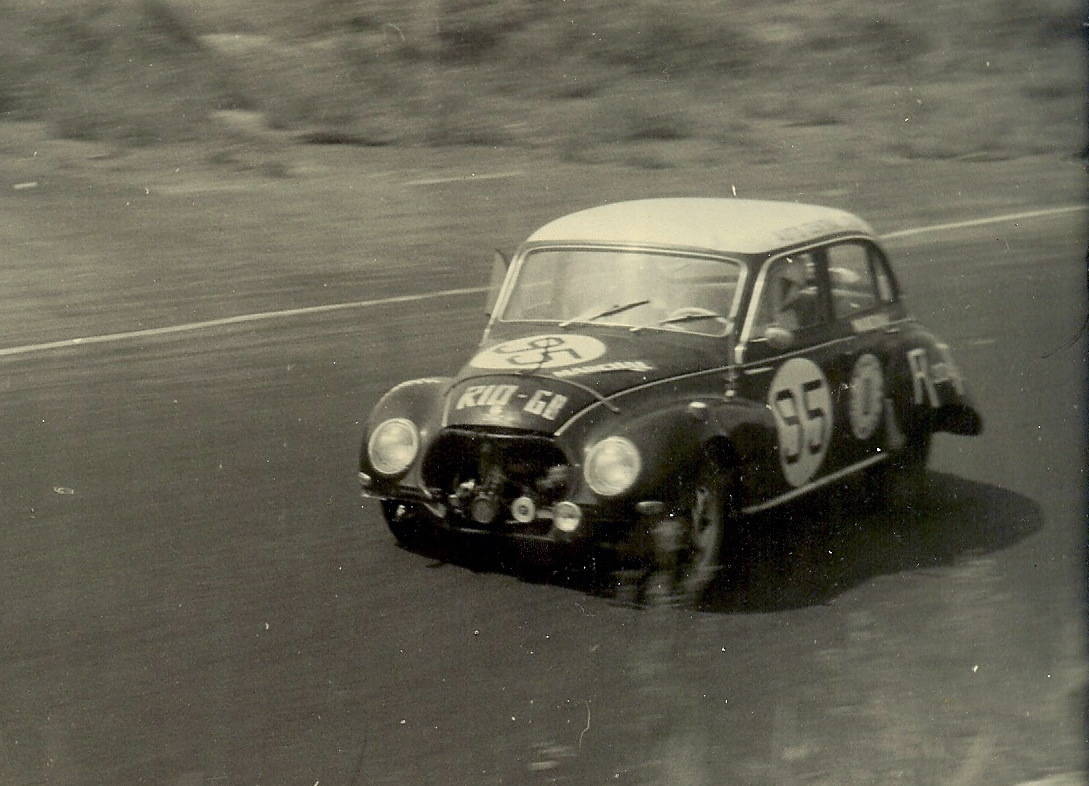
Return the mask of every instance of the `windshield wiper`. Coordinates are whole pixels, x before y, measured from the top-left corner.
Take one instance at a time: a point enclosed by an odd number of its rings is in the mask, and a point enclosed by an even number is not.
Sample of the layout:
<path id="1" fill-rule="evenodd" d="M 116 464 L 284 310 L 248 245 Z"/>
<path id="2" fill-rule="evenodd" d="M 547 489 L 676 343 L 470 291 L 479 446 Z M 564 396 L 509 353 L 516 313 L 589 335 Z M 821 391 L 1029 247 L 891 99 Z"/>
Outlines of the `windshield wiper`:
<path id="1" fill-rule="evenodd" d="M 597 313 L 587 316 L 578 316 L 564 321 L 559 324 L 559 328 L 565 328 L 576 322 L 592 322 L 598 319 L 610 316 L 650 303 L 650 299 L 643 299 L 620 305 L 615 305 Z"/>
<path id="2" fill-rule="evenodd" d="M 665 319 L 658 322 L 659 325 L 682 323 L 685 322 L 710 319 L 725 319 L 721 314 L 710 313 L 693 313 Z"/>
<path id="3" fill-rule="evenodd" d="M 656 322 L 642 325 L 634 326 L 630 328 L 630 332 L 638 332 L 648 327 L 674 324 L 712 319 L 725 320 L 727 318 L 720 314 L 709 311 L 704 311 L 689 313 L 673 317 L 660 320 Z"/>

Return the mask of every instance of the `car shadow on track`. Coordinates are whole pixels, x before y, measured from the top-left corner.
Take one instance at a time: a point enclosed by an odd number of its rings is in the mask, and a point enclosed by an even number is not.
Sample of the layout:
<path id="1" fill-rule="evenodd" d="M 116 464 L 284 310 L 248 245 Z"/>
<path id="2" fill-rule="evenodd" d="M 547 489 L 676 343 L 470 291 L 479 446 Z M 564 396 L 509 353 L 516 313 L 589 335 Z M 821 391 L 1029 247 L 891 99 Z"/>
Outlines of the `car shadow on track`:
<path id="1" fill-rule="evenodd" d="M 768 612 L 823 604 L 844 592 L 875 577 L 913 570 L 940 568 L 968 558 L 1004 549 L 1038 531 L 1044 523 L 1040 507 L 1032 500 L 1005 489 L 938 472 L 927 473 L 927 493 L 917 504 L 897 509 L 881 508 L 866 501 L 865 491 L 858 482 L 836 487 L 747 519 L 739 535 L 732 559 L 709 590 L 702 609 L 717 612 Z"/>
<path id="2" fill-rule="evenodd" d="M 880 509 L 868 502 L 860 481 L 834 487 L 746 519 L 724 556 L 725 565 L 700 602 L 700 611 L 716 613 L 747 613 L 770 612 L 823 604 L 840 594 L 878 576 L 951 565 L 960 560 L 1006 548 L 1040 529 L 1044 520 L 1039 506 L 1028 498 L 1005 489 L 942 473 L 928 472 L 926 497 L 906 509 Z M 605 555 L 577 554 L 540 545 L 523 545 L 487 538 L 471 537 L 443 539 L 412 549 L 435 560 L 433 567 L 451 564 L 476 572 L 508 574 L 528 583 L 544 583 L 591 595 L 619 599 L 625 597 L 624 584 L 632 579 Z M 633 605 L 651 603 L 643 598 Z"/>
<path id="3" fill-rule="evenodd" d="M 607 594 L 613 562 L 607 556 L 569 550 L 544 543 L 519 543 L 484 535 L 455 535 L 441 534 L 430 541 L 413 545 L 410 550 L 434 560 L 430 567 L 437 568 L 452 565 L 477 573 L 493 573 L 509 575 L 527 583 L 550 584 L 593 595 Z"/>

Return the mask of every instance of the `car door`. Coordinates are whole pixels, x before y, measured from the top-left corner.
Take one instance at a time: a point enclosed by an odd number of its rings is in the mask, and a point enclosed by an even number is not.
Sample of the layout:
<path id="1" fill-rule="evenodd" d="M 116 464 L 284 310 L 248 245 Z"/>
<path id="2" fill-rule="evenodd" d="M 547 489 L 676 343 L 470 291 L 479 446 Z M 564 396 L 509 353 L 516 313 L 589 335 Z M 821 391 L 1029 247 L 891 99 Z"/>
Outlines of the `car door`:
<path id="1" fill-rule="evenodd" d="M 834 405 L 840 425 L 830 449 L 837 464 L 843 468 L 860 467 L 877 459 L 885 441 L 885 400 L 888 395 L 889 346 L 893 345 L 905 314 L 899 300 L 896 282 L 880 249 L 869 240 L 859 238 L 832 243 L 822 250 L 829 289 L 833 320 L 831 331 L 835 349 L 828 359 L 830 376 L 838 380 Z"/>
<path id="2" fill-rule="evenodd" d="M 763 402 L 773 415 L 777 432 L 767 435 L 772 444 L 766 466 L 762 466 L 748 489 L 755 508 L 796 493 L 838 469 L 835 453 L 830 451 L 836 427 L 836 387 L 843 381 L 830 373 L 835 350 L 836 336 L 820 247 L 774 256 L 763 264 L 756 280 L 748 313 L 739 338 L 738 392 L 750 401 Z M 787 294 L 797 281 L 799 271 L 804 271 L 801 292 Z"/>

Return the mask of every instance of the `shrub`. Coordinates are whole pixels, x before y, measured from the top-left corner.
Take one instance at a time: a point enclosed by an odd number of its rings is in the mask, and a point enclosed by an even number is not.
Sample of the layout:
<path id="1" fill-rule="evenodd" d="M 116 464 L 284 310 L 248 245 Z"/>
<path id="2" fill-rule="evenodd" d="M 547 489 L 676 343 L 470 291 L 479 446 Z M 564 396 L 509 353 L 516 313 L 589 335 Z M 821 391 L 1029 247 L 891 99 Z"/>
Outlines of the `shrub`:
<path id="1" fill-rule="evenodd" d="M 29 62 L 15 63 L 9 73 L 26 74 L 32 70 L 43 76 L 17 84 L 23 101 L 35 104 L 38 112 L 48 118 L 61 136 L 88 139 L 115 139 L 131 145 L 192 138 L 203 135 L 210 110 L 245 102 L 244 94 L 201 44 L 195 28 L 163 0 L 145 0 L 122 4 L 93 0 L 77 1 L 16 17 L 21 38 L 33 43 Z"/>
<path id="2" fill-rule="evenodd" d="M 568 132 L 587 143 L 617 143 L 647 141 L 666 141 L 684 139 L 692 136 L 694 123 L 682 100 L 674 97 L 643 95 L 634 93 L 600 96 L 584 113 L 582 122 Z"/>
<path id="3" fill-rule="evenodd" d="M 454 99 L 446 98 L 435 103 L 434 108 L 425 126 L 425 141 L 432 146 L 466 145 L 485 146 L 499 146 L 510 142 L 510 135 L 498 124 L 490 113 L 479 111 L 477 103 L 463 96 Z"/>
<path id="4" fill-rule="evenodd" d="M 472 63 L 479 62 L 499 48 L 505 36 L 523 26 L 532 16 L 532 6 L 529 0 L 508 0 L 499 4 L 491 0 L 447 0 L 440 7 L 435 24 L 435 35 L 438 42 L 438 59 L 444 63 Z"/>
<path id="5" fill-rule="evenodd" d="M 838 14 L 828 19 L 819 30 L 807 38 L 804 46 L 831 60 L 836 66 L 845 66 L 857 71 L 875 66 L 900 66 L 910 63 L 930 49 L 929 38 L 924 32 L 913 25 L 885 17 Z"/>
<path id="6" fill-rule="evenodd" d="M 561 26 L 558 45 L 561 51 L 576 51 L 586 56 L 636 73 L 678 76 L 702 71 L 719 72 L 742 72 L 758 59 L 761 45 L 740 27 L 715 13 L 699 15 L 667 3 L 654 0 L 620 0 L 604 7 L 572 14 L 570 24 Z"/>

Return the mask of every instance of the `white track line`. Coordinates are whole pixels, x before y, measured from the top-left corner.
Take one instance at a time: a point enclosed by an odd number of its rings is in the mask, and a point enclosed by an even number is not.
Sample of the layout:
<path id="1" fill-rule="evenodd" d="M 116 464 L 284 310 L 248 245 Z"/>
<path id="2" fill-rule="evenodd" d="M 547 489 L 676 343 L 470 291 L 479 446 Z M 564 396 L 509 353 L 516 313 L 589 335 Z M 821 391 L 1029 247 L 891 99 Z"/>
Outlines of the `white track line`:
<path id="1" fill-rule="evenodd" d="M 1058 215 L 1088 210 L 1089 205 L 1072 205 L 1003 215 L 986 218 L 946 223 L 906 229 L 883 234 L 882 239 L 886 240 L 948 230 L 974 227 L 998 223 L 1009 222 L 1040 217 Z"/>
<path id="2" fill-rule="evenodd" d="M 360 301 L 356 301 L 241 315 L 206 321 L 69 339 L 0 349 L 0 357 L 7 357 L 49 350 L 167 335 L 266 320 L 322 313 L 483 293 L 487 291 L 487 287 L 470 287 Z M 1089 209 L 1089 205 L 1073 205 L 995 216 L 986 218 L 939 224 L 900 230 L 885 234 L 882 239 L 894 239 L 928 233 L 1079 212 Z"/>
<path id="3" fill-rule="evenodd" d="M 472 294 L 480 294 L 487 291 L 487 287 L 472 287 L 362 301 L 356 301 L 242 315 L 206 321 L 155 328 L 68 339 L 45 343 L 0 349 L 0 357 L 92 344 L 106 343 L 129 339 L 159 336 L 279 318 L 385 305 Z"/>
<path id="4" fill-rule="evenodd" d="M 403 186 L 420 186 L 463 182 L 482 181 L 520 177 L 525 174 L 521 171 L 487 174 L 474 174 L 437 178 L 423 179 L 403 182 Z"/>

